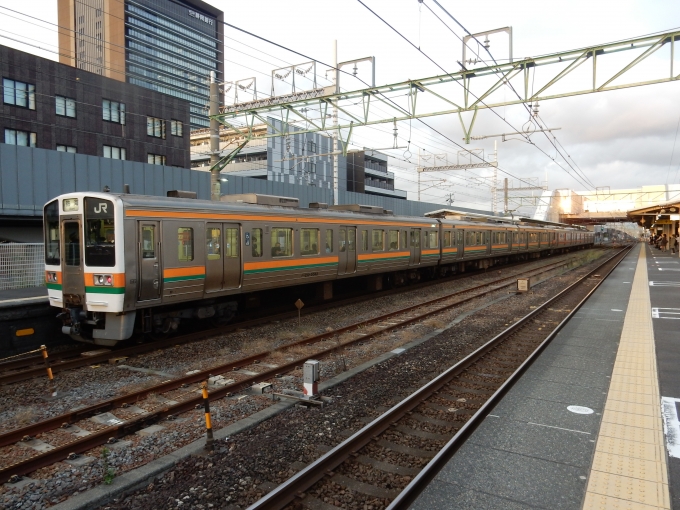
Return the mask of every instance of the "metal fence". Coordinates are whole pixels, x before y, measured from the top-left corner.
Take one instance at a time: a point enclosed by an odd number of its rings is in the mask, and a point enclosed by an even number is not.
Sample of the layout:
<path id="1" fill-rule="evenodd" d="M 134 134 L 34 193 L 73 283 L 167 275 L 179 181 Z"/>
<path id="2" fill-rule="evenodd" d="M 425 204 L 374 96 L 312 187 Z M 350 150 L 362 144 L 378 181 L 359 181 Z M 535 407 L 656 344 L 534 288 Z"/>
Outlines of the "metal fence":
<path id="1" fill-rule="evenodd" d="M 33 287 L 41 286 L 45 286 L 44 244 L 40 243 L 0 243 L 0 290 L 4 290 Z"/>

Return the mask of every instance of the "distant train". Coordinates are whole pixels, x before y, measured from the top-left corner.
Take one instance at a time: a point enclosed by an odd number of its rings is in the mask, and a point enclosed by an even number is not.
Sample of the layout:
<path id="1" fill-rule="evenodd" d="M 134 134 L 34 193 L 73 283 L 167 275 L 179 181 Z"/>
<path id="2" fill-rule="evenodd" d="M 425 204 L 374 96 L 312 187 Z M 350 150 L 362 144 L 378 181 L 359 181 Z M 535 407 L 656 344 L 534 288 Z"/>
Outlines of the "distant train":
<path id="1" fill-rule="evenodd" d="M 538 257 L 544 252 L 564 251 L 593 244 L 593 233 L 572 228 L 506 222 L 460 221 L 419 217 L 398 217 L 371 206 L 337 206 L 346 209 L 296 208 L 297 199 L 256 195 L 223 197 L 231 202 L 104 193 L 70 193 L 59 196 L 44 207 L 46 282 L 51 306 L 62 309 L 63 332 L 80 341 L 109 346 L 131 337 L 135 331 L 160 335 L 174 331 L 182 320 L 193 318 L 231 319 L 247 294 L 273 288 L 312 283 L 318 284 L 326 297 L 332 295 L 333 281 L 367 275 L 374 289 L 382 288 L 383 283 L 398 285 L 414 280 L 463 271 L 469 267 L 487 267 L 512 260 Z"/>

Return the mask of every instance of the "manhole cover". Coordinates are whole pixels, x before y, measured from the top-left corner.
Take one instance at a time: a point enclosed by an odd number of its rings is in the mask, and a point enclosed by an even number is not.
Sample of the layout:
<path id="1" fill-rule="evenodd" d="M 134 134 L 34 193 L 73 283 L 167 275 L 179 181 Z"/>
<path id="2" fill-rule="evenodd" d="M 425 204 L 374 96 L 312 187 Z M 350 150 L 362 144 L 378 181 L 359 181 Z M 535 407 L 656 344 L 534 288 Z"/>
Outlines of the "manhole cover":
<path id="1" fill-rule="evenodd" d="M 579 406 L 568 406 L 567 409 L 571 412 L 578 414 L 591 414 L 595 411 L 587 407 Z"/>

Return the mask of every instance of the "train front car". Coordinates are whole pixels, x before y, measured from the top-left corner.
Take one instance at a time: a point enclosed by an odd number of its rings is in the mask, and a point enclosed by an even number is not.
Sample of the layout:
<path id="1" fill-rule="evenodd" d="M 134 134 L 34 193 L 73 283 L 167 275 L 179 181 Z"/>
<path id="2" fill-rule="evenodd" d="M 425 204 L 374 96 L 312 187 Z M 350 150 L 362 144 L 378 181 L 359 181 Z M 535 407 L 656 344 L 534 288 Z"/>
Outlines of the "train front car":
<path id="1" fill-rule="evenodd" d="M 135 313 L 124 313 L 125 281 L 122 202 L 114 195 L 106 193 L 72 193 L 57 197 L 44 207 L 46 281 L 50 304 L 61 309 L 62 331 L 77 340 L 106 346 L 115 345 L 118 341 L 129 338 L 133 333 Z"/>

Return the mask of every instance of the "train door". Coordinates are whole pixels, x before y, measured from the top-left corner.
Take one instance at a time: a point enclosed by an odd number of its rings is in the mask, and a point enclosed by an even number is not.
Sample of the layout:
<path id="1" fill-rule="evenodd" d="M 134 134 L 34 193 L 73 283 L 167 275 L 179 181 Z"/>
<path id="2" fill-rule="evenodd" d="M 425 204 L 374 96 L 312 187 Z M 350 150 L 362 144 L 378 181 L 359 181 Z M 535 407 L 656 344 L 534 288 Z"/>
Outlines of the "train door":
<path id="1" fill-rule="evenodd" d="M 342 226 L 339 229 L 339 243 L 338 248 L 339 260 L 338 275 L 352 274 L 356 272 L 357 262 L 356 227 Z"/>
<path id="2" fill-rule="evenodd" d="M 81 224 L 79 220 L 74 219 L 72 220 L 64 220 L 62 224 L 62 240 L 63 244 L 62 251 L 63 255 L 62 274 L 62 291 L 65 298 L 67 295 L 80 296 L 84 297 L 85 292 L 82 259 Z"/>
<path id="3" fill-rule="evenodd" d="M 410 229 L 410 260 L 409 265 L 419 265 L 421 261 L 421 229 L 417 228 Z"/>
<path id="4" fill-rule="evenodd" d="M 205 292 L 207 293 L 236 288 L 240 287 L 241 281 L 240 232 L 239 224 L 207 223 L 206 228 L 206 269 Z"/>
<path id="5" fill-rule="evenodd" d="M 465 255 L 464 250 L 464 230 L 460 229 L 455 229 L 456 240 L 457 254 L 460 259 L 464 258 Z"/>
<path id="6" fill-rule="evenodd" d="M 138 282 L 139 295 L 138 297 L 140 301 L 159 299 L 161 287 L 160 280 L 160 249 L 159 222 L 155 221 L 140 221 L 138 225 L 139 231 L 138 259 L 139 261 L 139 278 Z"/>

